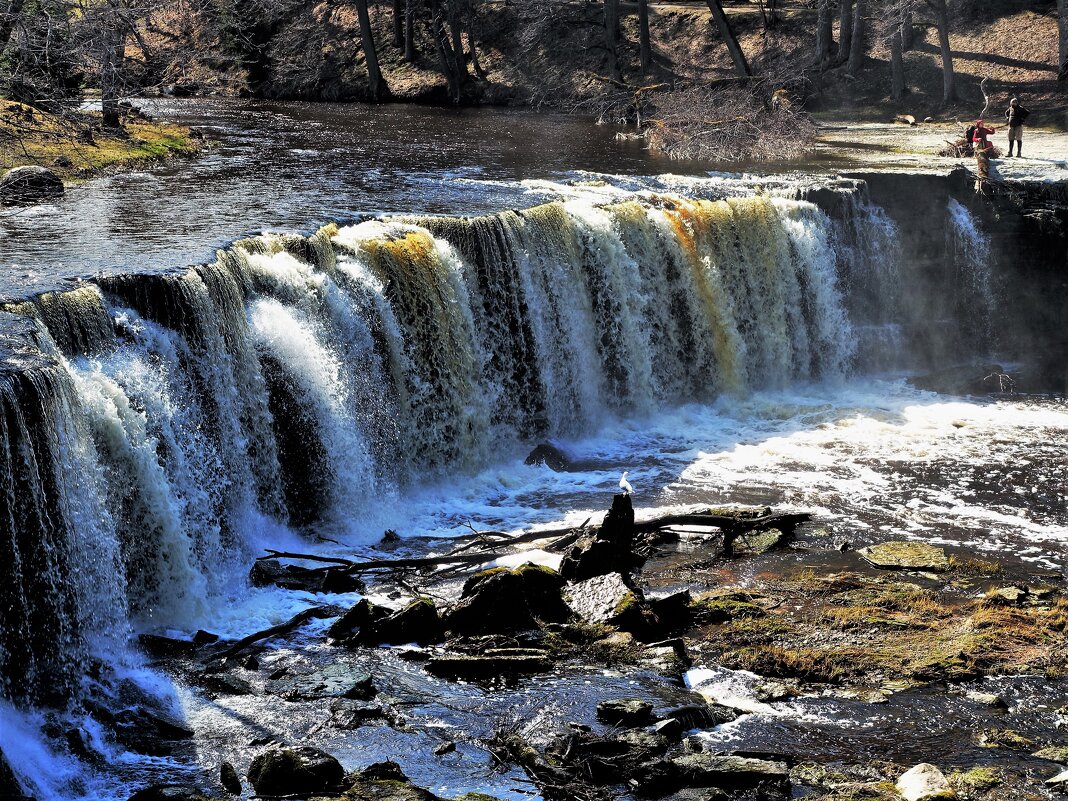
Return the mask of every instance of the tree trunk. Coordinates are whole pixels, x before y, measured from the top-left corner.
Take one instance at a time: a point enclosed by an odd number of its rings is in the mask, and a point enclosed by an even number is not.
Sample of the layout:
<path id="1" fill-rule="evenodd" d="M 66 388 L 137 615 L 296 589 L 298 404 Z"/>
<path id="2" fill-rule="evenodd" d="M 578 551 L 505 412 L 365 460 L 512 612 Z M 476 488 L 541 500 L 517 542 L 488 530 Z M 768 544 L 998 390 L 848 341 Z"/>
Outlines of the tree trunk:
<path id="1" fill-rule="evenodd" d="M 652 64 L 651 42 L 649 16 L 648 0 L 638 0 L 639 34 L 640 64 L 640 68 L 643 75 L 650 71 Z"/>
<path id="2" fill-rule="evenodd" d="M 418 0 L 405 0 L 404 33 L 404 61 L 410 63 L 415 61 L 416 57 L 416 52 L 414 40 L 414 27 L 415 5 Z"/>
<path id="3" fill-rule="evenodd" d="M 914 37 L 913 14 L 911 9 L 905 9 L 902 14 L 901 23 L 901 30 L 902 46 L 903 52 L 908 52 L 912 50 L 914 43 Z"/>
<path id="4" fill-rule="evenodd" d="M 608 55 L 608 66 L 610 77 L 617 81 L 621 80 L 621 73 L 618 56 L 619 20 L 619 0 L 604 0 L 604 21 L 606 48 Z"/>
<path id="5" fill-rule="evenodd" d="M 848 73 L 854 77 L 858 76 L 863 66 L 866 54 L 866 37 L 864 16 L 866 9 L 866 0 L 856 0 L 852 24 L 851 47 L 848 62 Z"/>
<path id="6" fill-rule="evenodd" d="M 381 73 L 380 69 L 369 16 L 367 0 L 356 0 L 356 4 L 362 43 L 368 75 L 370 95 L 375 102 L 381 102 L 389 97 L 389 89 Z"/>
<path id="7" fill-rule="evenodd" d="M 468 80 L 468 75 L 463 43 L 462 28 L 457 0 L 447 0 L 447 14 L 452 45 L 451 49 L 458 87 L 461 93 Z"/>
<path id="8" fill-rule="evenodd" d="M 404 15 L 403 0 L 393 0 L 392 7 L 393 41 L 393 45 L 398 48 L 404 47 Z"/>
<path id="9" fill-rule="evenodd" d="M 118 5 L 111 2 L 107 11 L 108 17 L 104 22 L 100 43 L 102 49 L 100 79 L 102 119 L 102 127 L 116 129 L 121 127 L 120 109 L 119 104 L 123 91 L 123 64 L 125 56 L 126 29 Z"/>
<path id="10" fill-rule="evenodd" d="M 16 21 L 21 11 L 24 4 L 24 0 L 9 0 L 4 14 L 0 19 L 0 54 L 5 49 L 15 27 Z"/>
<path id="11" fill-rule="evenodd" d="M 840 0 L 839 13 L 839 48 L 837 61 L 839 64 L 846 63 L 849 59 L 851 51 L 853 23 L 853 0 Z"/>
<path id="12" fill-rule="evenodd" d="M 1059 71 L 1058 80 L 1062 81 L 1068 79 L 1068 0 L 1057 0 L 1058 28 L 1059 52 Z M 0 38 L 0 44 L 4 40 Z"/>
<path id="13" fill-rule="evenodd" d="M 903 57 L 903 37 L 900 25 L 891 34 L 890 38 L 891 60 L 891 97 L 895 100 L 901 100 L 905 93 L 905 83 Z"/>
<path id="14" fill-rule="evenodd" d="M 956 87 L 952 53 L 949 32 L 950 21 L 946 0 L 927 0 L 928 5 L 933 9 L 937 26 L 943 69 L 943 104 L 947 105 L 956 99 Z"/>
<path id="15" fill-rule="evenodd" d="M 831 6 L 832 0 L 818 0 L 817 11 L 816 50 L 816 64 L 821 67 L 830 60 L 833 37 L 833 22 Z"/>
<path id="16" fill-rule="evenodd" d="M 752 76 L 752 71 L 741 47 L 735 35 L 721 4 L 721 0 L 707 0 L 707 4 L 710 10 L 721 36 L 726 44 L 739 75 L 746 77 Z"/>
<path id="17" fill-rule="evenodd" d="M 487 73 L 482 66 L 478 57 L 475 36 L 475 12 L 472 10 L 468 19 L 467 32 L 467 36 L 472 66 L 478 78 L 484 81 L 487 77 Z"/>

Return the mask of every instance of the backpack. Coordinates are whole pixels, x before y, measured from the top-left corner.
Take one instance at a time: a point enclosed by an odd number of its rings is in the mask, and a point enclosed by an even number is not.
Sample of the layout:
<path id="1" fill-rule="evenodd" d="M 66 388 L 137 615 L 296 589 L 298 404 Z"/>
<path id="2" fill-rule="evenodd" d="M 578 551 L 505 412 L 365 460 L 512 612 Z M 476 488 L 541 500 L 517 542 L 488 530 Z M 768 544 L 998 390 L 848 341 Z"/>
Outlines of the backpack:
<path id="1" fill-rule="evenodd" d="M 975 131 L 976 131 L 976 126 L 972 125 L 966 130 L 965 134 L 965 138 L 968 143 L 972 143 Z"/>

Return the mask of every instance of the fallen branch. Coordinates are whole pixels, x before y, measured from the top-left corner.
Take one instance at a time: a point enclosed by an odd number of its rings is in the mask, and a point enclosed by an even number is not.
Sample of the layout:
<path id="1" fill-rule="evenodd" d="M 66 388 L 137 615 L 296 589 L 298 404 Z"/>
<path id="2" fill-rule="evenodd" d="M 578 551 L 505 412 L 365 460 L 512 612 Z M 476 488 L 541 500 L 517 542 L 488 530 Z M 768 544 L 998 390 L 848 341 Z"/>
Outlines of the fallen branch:
<path id="1" fill-rule="evenodd" d="M 310 561 L 348 566 L 356 563 L 352 560 L 336 557 L 328 557 L 311 554 L 279 551 L 271 549 L 266 549 L 267 555 L 258 557 L 256 561 L 267 560 L 277 558 L 285 558 Z"/>
<path id="2" fill-rule="evenodd" d="M 634 528 L 637 533 L 649 533 L 664 528 L 679 526 L 711 527 L 729 530 L 733 532 L 758 531 L 770 528 L 791 527 L 810 520 L 812 515 L 805 513 L 791 513 L 766 515 L 750 518 L 739 518 L 730 516 L 696 512 L 695 513 L 672 514 L 646 521 L 635 521 Z"/>
<path id="3" fill-rule="evenodd" d="M 217 658 L 226 659 L 235 656 L 250 646 L 260 641 L 292 631 L 312 619 L 334 617 L 340 612 L 336 607 L 318 606 L 304 610 L 285 622 L 254 633 L 239 640 L 217 655 Z"/>

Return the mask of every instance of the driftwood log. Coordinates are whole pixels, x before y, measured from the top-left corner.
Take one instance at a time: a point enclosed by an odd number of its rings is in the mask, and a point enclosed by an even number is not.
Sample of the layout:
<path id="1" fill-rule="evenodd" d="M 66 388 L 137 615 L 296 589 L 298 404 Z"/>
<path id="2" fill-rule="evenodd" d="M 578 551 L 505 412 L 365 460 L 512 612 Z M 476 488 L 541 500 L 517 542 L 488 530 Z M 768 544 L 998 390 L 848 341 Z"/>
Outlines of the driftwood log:
<path id="1" fill-rule="evenodd" d="M 545 539 L 552 540 L 545 546 L 546 550 L 561 551 L 573 544 L 583 534 L 589 519 L 582 526 L 548 530 L 531 531 L 506 539 L 500 539 L 487 543 L 469 542 L 444 555 L 358 561 L 336 557 L 270 550 L 261 559 L 281 558 L 325 562 L 333 566 L 340 565 L 345 573 L 355 574 L 379 571 L 418 569 L 445 566 L 464 566 L 484 563 L 490 557 L 509 550 L 513 546 Z M 723 514 L 709 510 L 686 513 L 670 514 L 634 523 L 634 534 L 650 534 L 660 530 L 681 527 L 716 528 L 723 532 L 725 551 L 731 555 L 733 542 L 747 533 L 763 531 L 774 528 L 792 528 L 811 519 L 811 515 L 804 513 L 767 514 L 744 517 Z M 480 531 L 463 538 L 468 540 L 481 535 Z M 472 553 L 474 544 L 482 547 Z M 494 536 L 500 532 L 489 532 Z"/>

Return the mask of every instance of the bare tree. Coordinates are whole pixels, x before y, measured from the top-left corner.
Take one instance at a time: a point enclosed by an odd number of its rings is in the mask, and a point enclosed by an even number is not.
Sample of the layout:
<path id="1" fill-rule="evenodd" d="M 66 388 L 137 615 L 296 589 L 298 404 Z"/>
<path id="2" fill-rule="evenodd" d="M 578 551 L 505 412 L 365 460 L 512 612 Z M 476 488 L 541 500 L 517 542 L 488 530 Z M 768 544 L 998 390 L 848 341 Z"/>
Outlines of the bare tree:
<path id="1" fill-rule="evenodd" d="M 856 0 L 854 10 L 852 25 L 851 47 L 848 62 L 848 71 L 850 75 L 857 76 L 862 68 L 866 54 L 865 15 L 866 11 L 866 0 Z"/>
<path id="2" fill-rule="evenodd" d="M 6 47 L 15 28 L 20 13 L 24 4 L 24 0 L 8 0 L 5 11 L 0 18 L 0 53 L 2 53 Z"/>
<path id="3" fill-rule="evenodd" d="M 1068 0 L 1057 0 L 1058 33 L 1059 53 L 1059 63 L 1058 80 L 1063 81 L 1068 79 Z"/>
<path id="4" fill-rule="evenodd" d="M 817 0 L 816 56 L 816 64 L 822 68 L 830 60 L 833 41 L 833 23 L 832 0 Z"/>
<path id="5" fill-rule="evenodd" d="M 853 0 L 840 0 L 839 7 L 839 40 L 838 63 L 846 63 L 849 59 L 851 51 L 853 24 Z"/>
<path id="6" fill-rule="evenodd" d="M 416 8 L 415 8 L 417 0 L 405 0 L 404 19 L 404 60 L 409 63 L 414 62 L 416 58 L 415 40 L 414 33 Z"/>
<path id="7" fill-rule="evenodd" d="M 390 92 L 385 80 L 381 72 L 369 16 L 367 0 L 356 0 L 356 5 L 362 45 L 368 76 L 370 96 L 376 102 L 381 102 L 389 98 Z"/>
<path id="8" fill-rule="evenodd" d="M 621 81 L 621 73 L 618 50 L 619 38 L 619 0 L 603 0 L 604 16 L 605 40 L 608 57 L 608 67 L 610 76 L 613 80 Z"/>
<path id="9" fill-rule="evenodd" d="M 707 0 L 707 3 L 721 36 L 724 40 L 736 69 L 740 76 L 749 77 L 753 74 L 751 68 L 722 6 L 721 0 Z"/>
<path id="10" fill-rule="evenodd" d="M 640 68 L 643 75 L 647 74 L 651 70 L 652 62 L 651 41 L 648 0 L 638 0 L 639 35 Z"/>
<path id="11" fill-rule="evenodd" d="M 956 99 L 956 85 L 949 31 L 950 24 L 949 13 L 946 0 L 925 0 L 927 4 L 933 11 L 937 28 L 943 68 L 943 104 L 949 104 Z"/>

